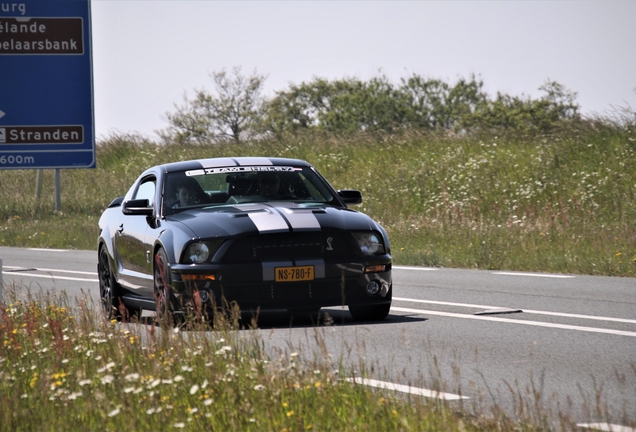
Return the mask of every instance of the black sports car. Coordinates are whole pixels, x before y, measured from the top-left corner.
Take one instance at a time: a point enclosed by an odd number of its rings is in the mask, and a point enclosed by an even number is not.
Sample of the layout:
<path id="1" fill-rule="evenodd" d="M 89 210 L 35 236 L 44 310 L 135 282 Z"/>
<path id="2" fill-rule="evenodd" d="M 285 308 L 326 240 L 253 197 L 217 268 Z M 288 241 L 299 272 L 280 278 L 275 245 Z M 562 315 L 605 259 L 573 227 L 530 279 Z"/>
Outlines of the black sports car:
<path id="1" fill-rule="evenodd" d="M 273 309 L 316 312 L 322 307 L 347 305 L 353 317 L 362 320 L 382 320 L 389 314 L 392 295 L 390 244 L 385 230 L 365 214 L 349 209 L 346 205 L 362 203 L 360 191 L 334 189 L 315 168 L 305 161 L 279 158 L 243 157 L 192 160 L 155 166 L 142 173 L 124 197 L 116 198 L 103 213 L 99 221 L 98 266 L 102 307 L 108 319 L 139 316 L 142 310 L 155 310 L 161 320 L 192 312 L 212 314 L 217 308 L 236 303 L 242 311 Z"/>

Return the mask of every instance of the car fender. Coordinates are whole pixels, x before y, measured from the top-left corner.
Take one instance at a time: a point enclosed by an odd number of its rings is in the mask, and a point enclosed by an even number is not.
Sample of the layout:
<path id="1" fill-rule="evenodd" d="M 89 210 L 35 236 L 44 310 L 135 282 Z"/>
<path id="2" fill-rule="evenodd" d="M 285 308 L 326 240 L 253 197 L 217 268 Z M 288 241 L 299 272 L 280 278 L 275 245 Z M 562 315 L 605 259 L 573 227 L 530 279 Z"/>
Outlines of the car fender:
<path id="1" fill-rule="evenodd" d="M 114 246 L 113 237 L 110 230 L 110 225 L 106 224 L 100 229 L 100 234 L 98 238 L 98 246 L 97 250 L 99 251 L 101 247 L 105 247 L 107 251 L 112 271 L 113 271 L 117 280 L 118 274 L 118 268 L 115 257 L 115 253 Z"/>

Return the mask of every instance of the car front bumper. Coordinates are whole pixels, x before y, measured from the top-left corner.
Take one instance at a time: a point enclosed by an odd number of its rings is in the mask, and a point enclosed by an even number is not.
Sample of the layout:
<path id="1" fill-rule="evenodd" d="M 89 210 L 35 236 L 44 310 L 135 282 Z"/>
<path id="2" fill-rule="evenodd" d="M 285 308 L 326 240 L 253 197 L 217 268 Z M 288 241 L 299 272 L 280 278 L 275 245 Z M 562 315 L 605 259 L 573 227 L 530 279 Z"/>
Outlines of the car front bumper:
<path id="1" fill-rule="evenodd" d="M 173 291 L 179 302 L 187 306 L 196 295 L 206 303 L 219 306 L 237 304 L 241 310 L 296 309 L 348 305 L 362 305 L 385 304 L 391 302 L 391 258 L 387 255 L 367 261 L 349 262 L 326 262 L 322 260 L 306 260 L 293 262 L 270 262 L 231 264 L 173 265 L 171 269 Z M 275 270 L 290 265 L 298 267 L 310 265 L 313 269 L 313 279 L 288 282 L 276 282 Z"/>

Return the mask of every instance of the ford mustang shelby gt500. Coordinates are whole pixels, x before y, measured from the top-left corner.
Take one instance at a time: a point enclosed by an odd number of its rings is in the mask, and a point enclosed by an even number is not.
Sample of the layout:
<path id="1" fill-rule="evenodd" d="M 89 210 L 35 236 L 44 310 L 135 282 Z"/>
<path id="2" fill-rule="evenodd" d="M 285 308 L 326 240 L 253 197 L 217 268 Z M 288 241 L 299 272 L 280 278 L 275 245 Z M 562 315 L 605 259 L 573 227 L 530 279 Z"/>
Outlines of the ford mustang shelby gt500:
<path id="1" fill-rule="evenodd" d="M 359 204 L 362 200 L 360 192 L 353 190 L 335 190 L 314 167 L 305 161 L 279 158 L 246 157 L 192 160 L 155 166 L 142 173 L 125 195 L 112 201 L 99 220 L 98 264 L 101 304 L 108 319 L 139 316 L 144 309 L 156 311 L 159 319 L 174 318 L 176 314 L 195 312 L 213 313 L 218 307 L 237 304 L 242 311 L 273 309 L 286 309 L 292 311 L 318 311 L 321 307 L 347 305 L 353 317 L 360 320 L 381 320 L 389 314 L 392 296 L 390 244 L 385 230 L 365 214 L 347 208 L 347 204 Z"/>

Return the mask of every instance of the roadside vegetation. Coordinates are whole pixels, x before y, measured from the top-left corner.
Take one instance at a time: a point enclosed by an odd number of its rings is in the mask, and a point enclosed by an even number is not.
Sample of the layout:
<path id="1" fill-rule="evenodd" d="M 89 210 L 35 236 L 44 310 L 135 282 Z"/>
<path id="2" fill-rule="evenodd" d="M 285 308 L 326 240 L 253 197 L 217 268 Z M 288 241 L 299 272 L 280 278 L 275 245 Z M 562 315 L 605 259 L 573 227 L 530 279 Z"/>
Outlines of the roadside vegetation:
<path id="1" fill-rule="evenodd" d="M 308 336 L 316 339 L 314 352 L 298 352 L 293 348 L 267 353 L 258 331 L 253 329 L 238 330 L 236 318 L 217 318 L 214 332 L 201 332 L 204 328 L 195 324 L 186 329 L 160 328 L 150 319 L 142 324 L 120 324 L 95 317 L 92 305 L 81 301 L 72 303 L 64 297 L 17 298 L 10 289 L 0 318 L 0 431 L 116 431 L 120 430 L 153 431 L 187 430 L 198 431 L 223 430 L 252 431 L 442 431 L 487 431 L 576 429 L 564 414 L 552 419 L 532 400 L 518 398 L 517 419 L 513 420 L 497 409 L 483 416 L 458 402 L 448 402 L 374 389 L 351 382 L 348 378 L 366 376 L 371 368 L 363 362 L 353 365 L 329 356 L 322 342 L 320 328 L 308 329 Z"/>
<path id="2" fill-rule="evenodd" d="M 136 177 L 150 165 L 187 159 L 235 156 L 275 156 L 305 159 L 316 166 L 338 189 L 361 189 L 365 203 L 356 207 L 382 223 L 390 234 L 395 264 L 625 276 L 636 275 L 636 113 L 628 108 L 617 108 L 610 115 L 585 118 L 580 115 L 575 93 L 556 81 L 545 81 L 540 98 L 502 94 L 488 95 L 479 77 L 460 78 L 454 83 L 412 75 L 395 84 L 382 75 L 365 81 L 355 78 L 332 80 L 318 78 L 285 88 L 268 98 L 261 93 L 266 76 L 256 72 L 246 76 L 237 68 L 212 72 L 213 92 L 201 88 L 166 115 L 168 125 L 155 140 L 134 134 L 116 134 L 98 139 L 96 169 L 62 171 L 61 212 L 54 212 L 53 170 L 45 171 L 41 199 L 35 199 L 35 170 L 0 171 L 0 246 L 95 249 L 99 215 L 113 198 L 124 195 Z"/>
<path id="3" fill-rule="evenodd" d="M 348 136 L 314 133 L 297 134 L 274 140 L 253 141 L 239 145 L 229 142 L 207 145 L 166 145 L 133 135 L 118 135 L 101 139 L 97 149 L 97 168 L 90 170 L 63 170 L 61 177 L 62 212 L 55 213 L 53 171 L 44 171 L 43 195 L 38 203 L 35 199 L 35 171 L 0 171 L 0 246 L 95 249 L 99 215 L 113 198 L 124 195 L 134 180 L 144 169 L 155 164 L 185 159 L 224 156 L 276 156 L 306 159 L 315 165 L 337 189 L 352 188 L 361 189 L 364 198 L 363 205 L 354 207 L 381 222 L 389 232 L 395 264 L 627 276 L 636 274 L 636 127 L 607 121 L 583 121 L 570 124 L 549 134 L 485 133 L 464 136 L 433 132 L 406 132 L 398 134 L 359 134 Z"/>

